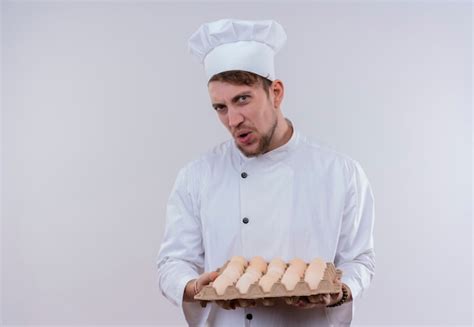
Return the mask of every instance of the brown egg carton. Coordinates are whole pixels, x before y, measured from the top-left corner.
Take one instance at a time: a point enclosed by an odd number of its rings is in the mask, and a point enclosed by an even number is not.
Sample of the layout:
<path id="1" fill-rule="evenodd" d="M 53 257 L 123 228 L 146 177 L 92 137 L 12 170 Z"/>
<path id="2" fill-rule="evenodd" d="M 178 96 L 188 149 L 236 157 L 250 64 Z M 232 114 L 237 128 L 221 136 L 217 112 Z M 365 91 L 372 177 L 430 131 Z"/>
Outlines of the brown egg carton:
<path id="1" fill-rule="evenodd" d="M 312 290 L 306 282 L 302 279 L 298 282 L 293 290 L 288 291 L 284 285 L 279 281 L 274 284 L 269 292 L 264 292 L 257 282 L 249 286 L 247 293 L 243 294 L 233 285 L 227 287 L 223 295 L 218 295 L 211 284 L 204 287 L 193 299 L 201 301 L 201 305 L 204 306 L 210 301 L 247 300 L 251 301 L 240 301 L 240 306 L 245 306 L 249 303 L 256 304 L 260 303 L 264 305 L 273 305 L 275 299 L 286 299 L 286 303 L 295 302 L 298 297 L 305 296 L 311 297 L 320 294 L 337 293 L 341 291 L 341 285 L 336 283 L 336 280 L 341 278 L 342 274 L 341 270 L 335 268 L 334 264 L 328 262 L 322 279 L 316 289 Z M 219 274 L 224 270 L 229 262 L 226 262 L 226 264 L 218 270 Z M 293 300 L 288 299 L 293 298 Z"/>

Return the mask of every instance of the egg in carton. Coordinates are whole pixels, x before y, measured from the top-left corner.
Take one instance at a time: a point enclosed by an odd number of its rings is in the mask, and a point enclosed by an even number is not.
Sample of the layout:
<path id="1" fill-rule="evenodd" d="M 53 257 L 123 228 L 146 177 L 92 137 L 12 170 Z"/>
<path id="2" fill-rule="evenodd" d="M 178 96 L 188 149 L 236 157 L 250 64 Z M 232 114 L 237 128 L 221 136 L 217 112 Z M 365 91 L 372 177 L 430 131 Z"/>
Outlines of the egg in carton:
<path id="1" fill-rule="evenodd" d="M 341 289 L 341 284 L 336 282 L 342 277 L 342 271 L 335 268 L 333 263 L 327 263 L 317 257 L 308 264 L 296 257 L 287 264 L 278 258 L 272 259 L 268 265 L 262 257 L 254 257 L 248 262 L 242 256 L 234 256 L 218 270 L 219 275 L 212 283 L 204 287 L 194 298 L 200 301 L 204 308 L 209 301 L 237 301 L 241 307 L 261 304 L 265 306 L 272 306 L 278 301 L 283 300 L 288 304 L 298 303 L 299 297 L 306 296 L 310 302 L 317 302 L 319 294 L 338 293 Z"/>

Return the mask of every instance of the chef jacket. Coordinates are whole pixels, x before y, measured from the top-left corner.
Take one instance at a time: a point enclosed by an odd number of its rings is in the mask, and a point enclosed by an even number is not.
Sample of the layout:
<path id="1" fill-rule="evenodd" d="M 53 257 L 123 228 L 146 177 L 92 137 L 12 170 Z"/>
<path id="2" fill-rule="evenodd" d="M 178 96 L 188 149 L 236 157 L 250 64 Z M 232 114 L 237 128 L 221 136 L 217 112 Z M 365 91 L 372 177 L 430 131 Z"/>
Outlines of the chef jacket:
<path id="1" fill-rule="evenodd" d="M 262 155 L 248 158 L 236 146 L 233 140 L 222 143 L 200 158 L 190 163 L 180 170 L 168 201 L 165 232 L 158 258 L 158 284 L 164 296 L 181 309 L 189 326 L 202 326 L 206 324 L 213 326 L 333 326 L 350 325 L 353 315 L 354 301 L 332 308 L 301 309 L 284 304 L 271 307 L 264 306 L 224 310 L 212 302 L 203 309 L 198 302 L 183 302 L 183 295 L 186 284 L 204 271 L 213 271 L 220 267 L 233 256 L 239 255 L 249 259 L 255 256 L 261 256 L 268 261 L 277 257 L 287 261 L 297 257 L 307 262 L 318 257 L 328 262 L 332 262 L 343 271 L 342 282 L 348 285 L 356 301 L 368 287 L 374 274 L 375 258 L 373 241 L 374 211 L 373 195 L 367 178 L 359 163 L 345 155 L 312 142 L 295 130 L 287 143 Z"/>

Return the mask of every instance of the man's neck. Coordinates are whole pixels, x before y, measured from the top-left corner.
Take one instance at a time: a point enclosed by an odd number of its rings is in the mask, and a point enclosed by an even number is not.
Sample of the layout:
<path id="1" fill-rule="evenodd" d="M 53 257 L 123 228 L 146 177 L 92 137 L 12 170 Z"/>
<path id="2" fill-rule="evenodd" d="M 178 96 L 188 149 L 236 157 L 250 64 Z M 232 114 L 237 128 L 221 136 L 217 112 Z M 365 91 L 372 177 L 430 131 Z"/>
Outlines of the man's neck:
<path id="1" fill-rule="evenodd" d="M 275 142 L 270 146 L 269 151 L 271 151 L 287 143 L 290 139 L 293 133 L 293 127 L 291 122 L 287 119 L 283 117 L 282 122 L 279 122 L 279 125 L 275 131 L 275 133 L 273 137 L 275 141 Z"/>

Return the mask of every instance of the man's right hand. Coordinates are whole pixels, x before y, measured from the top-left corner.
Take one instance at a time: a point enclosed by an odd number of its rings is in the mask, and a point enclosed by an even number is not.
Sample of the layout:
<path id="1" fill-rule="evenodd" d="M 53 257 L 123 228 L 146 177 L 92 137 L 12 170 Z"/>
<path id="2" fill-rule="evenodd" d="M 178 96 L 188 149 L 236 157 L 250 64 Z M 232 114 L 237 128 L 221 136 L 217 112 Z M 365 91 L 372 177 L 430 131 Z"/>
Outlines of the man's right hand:
<path id="1" fill-rule="evenodd" d="M 216 271 L 208 272 L 202 274 L 196 279 L 189 281 L 186 285 L 183 297 L 184 302 L 191 302 L 195 301 L 194 298 L 195 295 L 200 292 L 203 287 L 207 285 L 213 281 L 217 278 L 218 274 Z"/>

